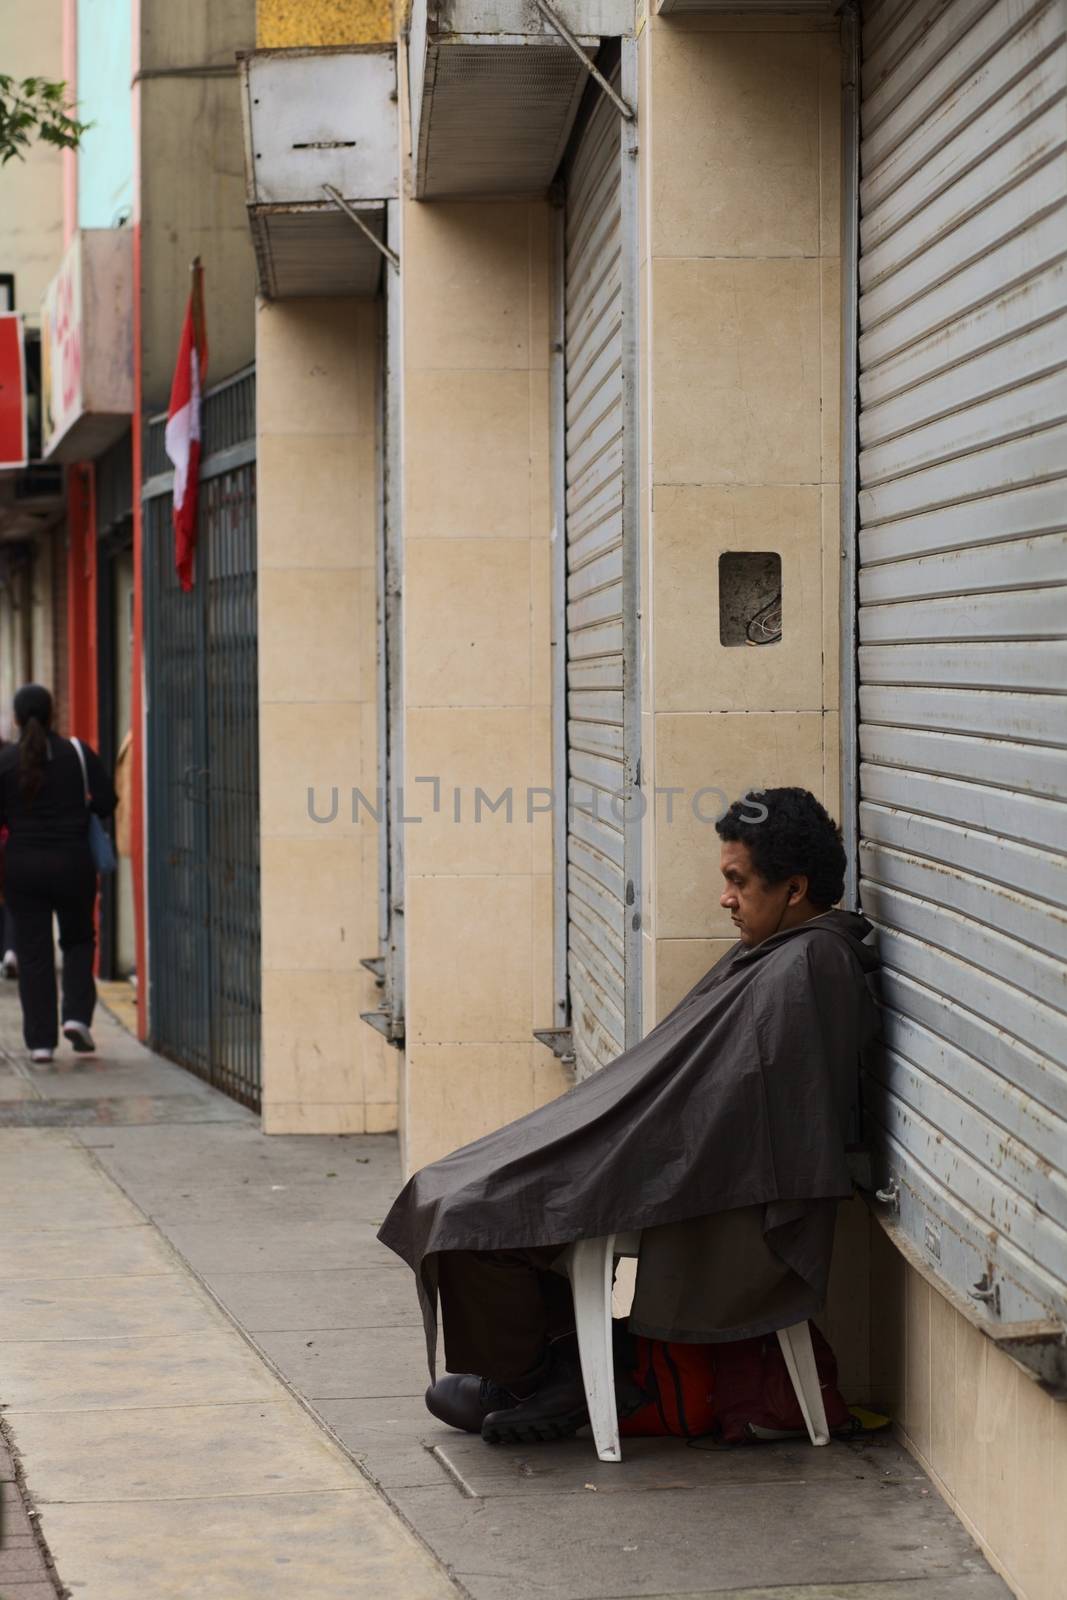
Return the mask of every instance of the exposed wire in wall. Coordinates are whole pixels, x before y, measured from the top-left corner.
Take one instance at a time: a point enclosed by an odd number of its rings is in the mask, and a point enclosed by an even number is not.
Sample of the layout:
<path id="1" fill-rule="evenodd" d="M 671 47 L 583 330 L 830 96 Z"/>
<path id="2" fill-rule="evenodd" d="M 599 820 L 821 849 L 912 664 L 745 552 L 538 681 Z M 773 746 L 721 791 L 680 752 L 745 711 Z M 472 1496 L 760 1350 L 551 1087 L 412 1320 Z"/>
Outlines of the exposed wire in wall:
<path id="1" fill-rule="evenodd" d="M 751 616 L 746 625 L 746 642 L 753 645 L 763 645 L 779 641 L 782 634 L 782 596 L 780 588 L 771 600 L 765 604 Z"/>

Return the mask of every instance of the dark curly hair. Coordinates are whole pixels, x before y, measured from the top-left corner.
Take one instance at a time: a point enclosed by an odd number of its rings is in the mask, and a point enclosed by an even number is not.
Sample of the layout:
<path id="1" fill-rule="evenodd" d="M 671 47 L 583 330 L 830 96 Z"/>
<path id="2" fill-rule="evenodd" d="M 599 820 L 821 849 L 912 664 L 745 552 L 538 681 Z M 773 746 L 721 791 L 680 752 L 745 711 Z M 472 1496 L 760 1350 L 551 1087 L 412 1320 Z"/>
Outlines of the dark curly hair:
<path id="1" fill-rule="evenodd" d="M 808 899 L 823 910 L 835 905 L 843 896 L 846 859 L 840 828 L 813 794 L 797 786 L 750 791 L 740 800 L 734 802 L 716 824 L 717 833 L 725 841 L 741 842 L 749 848 L 756 871 L 767 884 L 778 884 L 794 873 L 808 876 Z"/>

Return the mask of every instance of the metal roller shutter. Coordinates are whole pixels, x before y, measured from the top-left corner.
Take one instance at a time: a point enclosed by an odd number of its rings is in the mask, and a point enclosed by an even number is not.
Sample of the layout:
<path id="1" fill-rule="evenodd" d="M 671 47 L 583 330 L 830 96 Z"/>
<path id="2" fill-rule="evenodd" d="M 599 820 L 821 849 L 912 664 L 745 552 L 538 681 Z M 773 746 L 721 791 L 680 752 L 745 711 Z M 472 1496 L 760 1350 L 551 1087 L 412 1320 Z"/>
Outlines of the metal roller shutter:
<path id="1" fill-rule="evenodd" d="M 165 416 L 150 418 L 144 431 L 143 560 L 145 631 L 149 1020 L 152 1045 L 254 1110 L 260 1108 L 261 1014 L 255 372 L 248 368 L 204 392 L 198 538 L 194 587 L 187 595 L 179 586 L 173 558 L 172 509 L 173 474 L 165 453 Z"/>
<path id="2" fill-rule="evenodd" d="M 624 823 L 621 796 L 632 794 L 636 765 L 636 603 L 632 551 L 633 378 L 629 215 L 624 180 L 625 126 L 615 106 L 598 90 L 591 90 L 589 108 L 566 165 L 564 309 L 566 538 L 567 556 L 567 764 L 570 803 L 567 830 L 567 944 L 569 1000 L 578 1077 L 613 1059 L 636 1035 L 635 825 Z"/>
<path id="3" fill-rule="evenodd" d="M 860 209 L 859 700 L 860 899 L 880 930 L 887 1029 L 885 1066 L 867 1093 L 887 1183 L 896 1184 L 901 1230 L 949 1287 L 983 1305 L 993 1325 L 1067 1317 L 1067 856 L 1067 251 L 1067 7 L 1011 0 L 886 0 L 864 11 Z M 1038 1335 L 1030 1358 L 1054 1384 Z"/>

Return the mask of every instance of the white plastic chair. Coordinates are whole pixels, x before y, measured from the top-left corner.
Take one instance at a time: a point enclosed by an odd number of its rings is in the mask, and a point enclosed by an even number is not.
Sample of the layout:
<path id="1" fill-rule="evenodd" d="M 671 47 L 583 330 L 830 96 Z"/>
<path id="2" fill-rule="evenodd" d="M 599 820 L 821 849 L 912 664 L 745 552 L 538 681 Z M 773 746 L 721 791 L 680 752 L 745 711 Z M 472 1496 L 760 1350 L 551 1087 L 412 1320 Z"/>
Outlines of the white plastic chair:
<path id="1" fill-rule="evenodd" d="M 620 1462 L 621 1454 L 614 1381 L 611 1305 L 615 1257 L 639 1255 L 640 1233 L 626 1233 L 578 1241 L 567 1249 L 563 1262 L 572 1286 L 580 1361 L 593 1438 L 600 1461 Z M 829 1444 L 829 1430 L 807 1321 L 777 1331 L 779 1342 L 812 1446 Z"/>

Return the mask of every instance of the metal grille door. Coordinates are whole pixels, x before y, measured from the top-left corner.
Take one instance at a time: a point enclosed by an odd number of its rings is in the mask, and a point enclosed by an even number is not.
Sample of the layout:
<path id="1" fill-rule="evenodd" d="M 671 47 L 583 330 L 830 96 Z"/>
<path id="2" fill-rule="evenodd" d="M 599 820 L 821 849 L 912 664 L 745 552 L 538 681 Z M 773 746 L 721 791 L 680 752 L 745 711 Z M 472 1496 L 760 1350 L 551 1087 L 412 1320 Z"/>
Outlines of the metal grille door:
<path id="1" fill-rule="evenodd" d="M 568 990 L 578 1077 L 612 1059 L 637 1036 L 639 999 L 636 838 L 639 821 L 624 822 L 623 800 L 633 797 L 637 766 L 636 627 L 634 504 L 632 253 L 625 124 L 608 98 L 595 90 L 566 168 L 564 310 L 566 537 L 567 561 L 567 760 L 569 795 L 567 838 Z"/>
<path id="2" fill-rule="evenodd" d="M 897 1182 L 901 1227 L 927 1264 L 987 1312 L 992 1326 L 1067 1316 L 1067 913 L 1067 410 L 1067 49 L 1063 5 L 980 0 L 903 7 L 885 0 L 865 13 L 861 150 L 859 715 L 861 902 L 880 928 L 888 1047 L 882 1079 L 871 1088 L 886 1181 Z M 1055 1347 L 1035 1330 L 1028 1359 L 1040 1366 Z"/>
<path id="3" fill-rule="evenodd" d="M 258 1109 L 260 1089 L 260 935 L 254 373 L 245 373 L 205 394 L 198 545 L 194 589 L 183 595 L 175 573 L 169 466 L 163 451 L 163 418 L 148 426 L 144 517 L 145 646 L 148 699 L 147 751 L 150 1019 L 153 1044 L 241 1102 Z"/>

